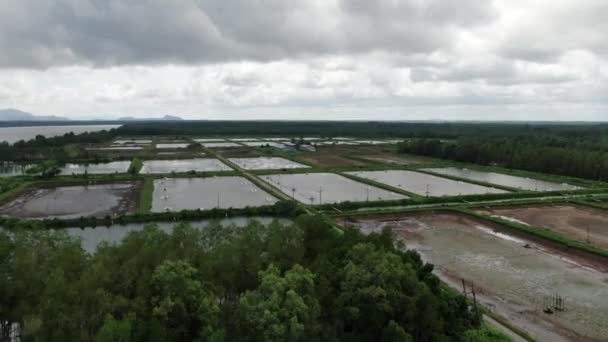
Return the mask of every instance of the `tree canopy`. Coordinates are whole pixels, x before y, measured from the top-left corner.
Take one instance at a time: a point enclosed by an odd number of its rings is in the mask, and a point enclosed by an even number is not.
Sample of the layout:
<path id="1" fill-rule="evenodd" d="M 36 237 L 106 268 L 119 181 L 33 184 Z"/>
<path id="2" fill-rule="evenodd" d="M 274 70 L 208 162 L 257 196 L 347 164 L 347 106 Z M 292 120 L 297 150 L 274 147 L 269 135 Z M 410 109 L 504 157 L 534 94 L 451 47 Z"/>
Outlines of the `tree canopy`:
<path id="1" fill-rule="evenodd" d="M 79 242 L 60 231 L 32 230 L 0 231 L 0 323 L 5 339 L 12 326 L 18 325 L 22 341 L 309 341 L 313 340 L 332 341 L 431 341 L 442 340 L 463 341 L 473 335 L 468 332 L 479 327 L 479 318 L 462 297 L 441 287 L 430 266 L 423 263 L 417 254 L 396 246 L 389 231 L 365 236 L 351 229 L 340 234 L 320 216 L 302 216 L 292 224 L 273 223 L 266 225 L 253 221 L 244 227 L 211 225 L 201 229 L 178 223 L 170 234 L 152 225 L 139 232 L 132 232 L 119 244 L 101 244 L 93 255 L 85 253 Z"/>

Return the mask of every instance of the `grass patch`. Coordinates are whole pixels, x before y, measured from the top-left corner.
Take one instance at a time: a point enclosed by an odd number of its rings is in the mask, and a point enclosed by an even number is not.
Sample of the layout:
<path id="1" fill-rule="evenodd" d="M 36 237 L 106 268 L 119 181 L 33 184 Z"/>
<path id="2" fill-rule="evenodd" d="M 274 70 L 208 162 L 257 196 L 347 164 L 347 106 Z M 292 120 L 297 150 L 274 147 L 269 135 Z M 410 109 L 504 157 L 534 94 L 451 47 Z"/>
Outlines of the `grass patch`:
<path id="1" fill-rule="evenodd" d="M 153 178 L 149 177 L 145 177 L 143 180 L 138 203 L 137 213 L 142 214 L 149 213 L 151 209 L 152 203 L 154 186 L 153 183 Z"/>

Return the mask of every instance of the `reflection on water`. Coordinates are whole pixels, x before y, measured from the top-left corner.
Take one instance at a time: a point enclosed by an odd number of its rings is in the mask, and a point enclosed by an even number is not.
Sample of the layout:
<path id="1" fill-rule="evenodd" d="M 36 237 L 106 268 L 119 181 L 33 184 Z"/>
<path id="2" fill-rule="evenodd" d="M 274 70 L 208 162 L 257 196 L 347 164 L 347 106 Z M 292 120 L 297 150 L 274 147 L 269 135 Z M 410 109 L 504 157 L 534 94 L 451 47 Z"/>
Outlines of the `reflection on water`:
<path id="1" fill-rule="evenodd" d="M 17 176 L 24 175 L 27 170 L 28 169 L 34 166 L 34 164 L 21 164 L 8 161 L 0 161 L 0 177 Z"/>

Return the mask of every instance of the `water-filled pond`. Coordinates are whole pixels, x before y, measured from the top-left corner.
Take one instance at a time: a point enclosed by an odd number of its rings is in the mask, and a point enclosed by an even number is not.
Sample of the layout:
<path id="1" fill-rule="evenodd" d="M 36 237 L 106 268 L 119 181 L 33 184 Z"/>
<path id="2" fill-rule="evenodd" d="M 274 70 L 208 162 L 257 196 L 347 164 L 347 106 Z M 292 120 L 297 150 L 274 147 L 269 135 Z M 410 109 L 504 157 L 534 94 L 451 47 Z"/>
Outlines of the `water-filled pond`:
<path id="1" fill-rule="evenodd" d="M 23 164 L 7 161 L 0 161 L 0 177 L 15 176 L 25 175 L 28 169 L 34 166 L 34 164 Z"/>
<path id="2" fill-rule="evenodd" d="M 446 168 L 430 168 L 425 170 L 437 173 L 483 182 L 514 188 L 535 191 L 543 191 L 576 190 L 581 189 L 579 187 L 564 183 L 562 184 L 535 179 L 515 176 L 492 172 L 487 172 L 474 170 L 463 168 L 448 167 Z"/>
<path id="3" fill-rule="evenodd" d="M 233 147 L 243 147 L 240 144 L 232 142 L 204 142 L 206 143 L 201 143 L 201 145 L 207 148 L 214 148 Z"/>
<path id="4" fill-rule="evenodd" d="M 140 182 L 122 182 L 121 183 L 90 185 L 64 186 L 49 188 L 38 188 L 29 190 L 4 205 L 0 206 L 0 215 L 28 218 L 51 218 L 55 217 L 65 219 L 91 216 L 102 217 L 108 215 L 114 216 L 131 212 L 136 208 Z"/>
<path id="5" fill-rule="evenodd" d="M 114 162 L 91 164 L 81 164 L 69 163 L 64 165 L 61 169 L 61 174 L 63 175 L 82 174 L 86 173 L 91 174 L 101 174 L 122 173 L 126 173 L 130 165 L 130 161 L 114 161 Z"/>
<path id="6" fill-rule="evenodd" d="M 264 175 L 261 177 L 270 182 L 290 197 L 292 196 L 300 202 L 309 204 L 332 203 L 348 201 L 364 201 L 391 200 L 407 198 L 406 196 L 354 181 L 348 178 L 338 175 L 330 173 L 303 173 L 301 174 L 286 174 Z"/>
<path id="7" fill-rule="evenodd" d="M 103 242 L 111 243 L 117 243 L 123 240 L 131 232 L 143 230 L 145 225 L 153 224 L 163 231 L 170 233 L 178 222 L 156 222 L 154 223 L 134 223 L 122 225 L 117 224 L 107 227 L 106 226 L 81 228 L 77 227 L 69 228 L 64 228 L 68 235 L 80 238 L 84 249 L 89 253 L 94 253 L 98 245 Z M 241 227 L 247 225 L 251 220 L 255 220 L 263 224 L 268 224 L 276 219 L 281 223 L 286 224 L 292 221 L 288 219 L 268 217 L 233 217 L 231 218 L 225 218 L 217 221 L 223 225 L 235 225 Z M 194 228 L 203 229 L 209 225 L 214 220 L 199 220 L 195 221 L 183 221 Z"/>
<path id="8" fill-rule="evenodd" d="M 157 149 L 176 149 L 187 148 L 189 144 L 187 143 L 160 143 L 156 144 L 156 146 Z"/>
<path id="9" fill-rule="evenodd" d="M 419 195 L 438 196 L 453 196 L 479 194 L 500 193 L 504 193 L 508 191 L 444 178 L 423 173 L 403 170 L 388 170 L 384 171 L 371 171 L 349 172 L 349 174 L 368 179 L 402 189 Z"/>
<path id="10" fill-rule="evenodd" d="M 200 208 L 202 210 L 217 208 L 240 208 L 274 204 L 278 200 L 262 190 L 245 178 L 236 176 L 226 176 L 222 177 L 192 178 L 170 178 L 158 179 L 154 181 L 154 187 L 152 207 L 152 212 L 177 211 L 185 209 L 195 210 Z"/>
<path id="11" fill-rule="evenodd" d="M 155 174 L 177 172 L 182 172 L 195 171 L 200 172 L 223 171 L 229 171 L 232 169 L 217 159 L 209 158 L 195 158 L 193 159 L 158 160 L 148 160 L 144 161 L 142 169 L 140 172 L 144 174 Z"/>
<path id="12" fill-rule="evenodd" d="M 249 170 L 279 169 L 307 168 L 310 167 L 284 158 L 276 157 L 253 157 L 251 158 L 229 158 L 229 160 L 244 169 Z"/>

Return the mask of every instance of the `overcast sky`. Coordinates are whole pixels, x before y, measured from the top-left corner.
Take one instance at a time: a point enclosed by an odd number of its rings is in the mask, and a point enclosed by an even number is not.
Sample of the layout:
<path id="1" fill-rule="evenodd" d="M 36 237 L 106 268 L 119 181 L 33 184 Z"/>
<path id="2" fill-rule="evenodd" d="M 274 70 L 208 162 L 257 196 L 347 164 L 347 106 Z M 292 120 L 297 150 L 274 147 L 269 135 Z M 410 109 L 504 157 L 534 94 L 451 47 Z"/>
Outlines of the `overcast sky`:
<path id="1" fill-rule="evenodd" d="M 608 0 L 268 0 L 0 0 L 0 108 L 16 108 L 38 114 L 54 114 L 74 118 L 175 115 L 195 119 L 285 119 L 460 120 L 608 120 Z"/>

